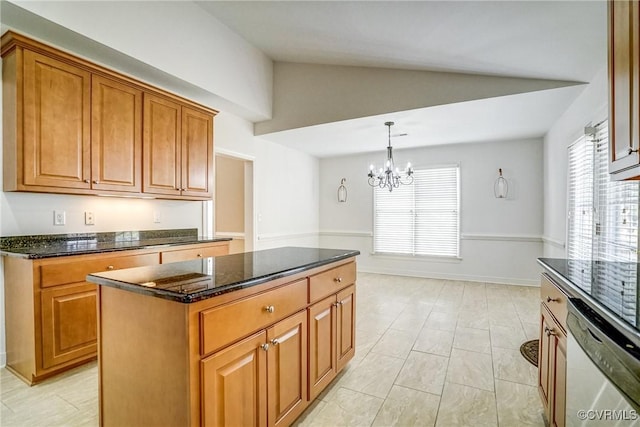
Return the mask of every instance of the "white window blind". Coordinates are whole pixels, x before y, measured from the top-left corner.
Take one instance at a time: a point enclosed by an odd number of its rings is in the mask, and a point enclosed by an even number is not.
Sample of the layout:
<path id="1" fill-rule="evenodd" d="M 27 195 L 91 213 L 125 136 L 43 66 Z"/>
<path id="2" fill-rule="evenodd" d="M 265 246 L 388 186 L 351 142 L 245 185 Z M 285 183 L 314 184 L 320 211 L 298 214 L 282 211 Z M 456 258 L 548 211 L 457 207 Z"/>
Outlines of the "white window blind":
<path id="1" fill-rule="evenodd" d="M 414 170 L 414 184 L 394 188 L 392 192 L 376 187 L 374 191 L 374 253 L 385 253 L 454 257 L 459 257 L 459 166 L 451 166 Z"/>
<path id="2" fill-rule="evenodd" d="M 611 181 L 608 169 L 609 164 L 608 147 L 608 127 L 606 122 L 597 129 L 594 142 L 596 146 L 595 161 L 595 212 L 596 216 L 595 237 L 596 241 L 594 259 L 605 261 L 637 262 L 638 232 L 638 210 L 640 187 L 638 181 Z"/>
<path id="3" fill-rule="evenodd" d="M 616 181 L 611 180 L 608 169 L 609 162 L 608 149 L 608 127 L 606 121 L 597 126 L 595 135 L 587 135 L 580 138 L 568 148 L 568 222 L 567 250 L 569 259 L 597 260 L 608 261 L 637 262 L 638 234 L 638 207 L 640 200 L 640 182 Z"/>
<path id="4" fill-rule="evenodd" d="M 609 164 L 608 147 L 608 128 L 605 122 L 594 136 L 596 149 L 595 160 L 595 216 L 594 259 L 604 261 L 615 261 L 615 263 L 599 264 L 592 273 L 598 280 L 594 282 L 601 288 L 591 290 L 602 301 L 624 318 L 632 322 L 636 322 L 637 300 L 636 283 L 637 283 L 638 209 L 640 190 L 640 184 L 636 181 L 611 181 L 608 169 Z"/>
<path id="5" fill-rule="evenodd" d="M 594 164 L 594 145 L 592 141 L 583 136 L 571 145 L 568 150 L 568 220 L 567 255 L 569 259 L 578 259 L 589 260 L 592 256 L 593 224 Z"/>
<path id="6" fill-rule="evenodd" d="M 640 202 L 640 182 L 612 181 L 609 174 L 608 137 L 608 127 L 606 121 L 596 127 L 596 135 L 589 135 L 581 138 L 569 147 L 568 195 L 567 254 L 570 259 L 609 261 L 615 263 L 594 263 L 589 271 L 585 271 L 584 264 L 579 264 L 583 271 L 577 272 L 585 275 L 585 283 L 594 283 L 600 288 L 591 289 L 591 293 L 624 318 L 634 323 L 637 315 L 637 296 L 636 292 L 638 252 L 638 206 Z M 591 282 L 591 275 L 598 279 Z"/>

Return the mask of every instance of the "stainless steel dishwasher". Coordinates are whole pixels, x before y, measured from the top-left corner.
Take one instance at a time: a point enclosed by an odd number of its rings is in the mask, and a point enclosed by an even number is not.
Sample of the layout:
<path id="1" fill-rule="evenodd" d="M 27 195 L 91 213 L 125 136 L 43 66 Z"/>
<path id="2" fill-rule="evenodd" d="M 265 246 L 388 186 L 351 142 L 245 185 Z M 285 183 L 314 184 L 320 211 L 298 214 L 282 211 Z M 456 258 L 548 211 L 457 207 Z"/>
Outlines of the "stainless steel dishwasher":
<path id="1" fill-rule="evenodd" d="M 640 426 L 640 347 L 587 305 L 580 299 L 570 297 L 569 302 L 567 348 L 567 371 L 566 418 L 567 426 Z"/>

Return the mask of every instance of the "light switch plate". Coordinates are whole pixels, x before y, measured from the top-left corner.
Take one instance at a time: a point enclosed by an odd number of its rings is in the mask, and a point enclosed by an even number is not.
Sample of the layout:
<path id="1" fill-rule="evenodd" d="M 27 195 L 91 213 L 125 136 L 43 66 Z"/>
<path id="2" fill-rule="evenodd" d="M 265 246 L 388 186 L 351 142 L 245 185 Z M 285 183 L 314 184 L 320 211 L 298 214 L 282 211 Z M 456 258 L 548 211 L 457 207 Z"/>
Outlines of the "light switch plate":
<path id="1" fill-rule="evenodd" d="M 85 225 L 93 225 L 95 224 L 93 212 L 92 212 L 89 211 L 85 212 Z"/>
<path id="2" fill-rule="evenodd" d="M 153 222 L 156 223 L 161 223 L 161 216 L 160 212 L 156 211 L 153 214 Z"/>
<path id="3" fill-rule="evenodd" d="M 61 210 L 54 210 L 54 225 L 59 226 L 61 226 L 66 224 L 66 212 Z"/>

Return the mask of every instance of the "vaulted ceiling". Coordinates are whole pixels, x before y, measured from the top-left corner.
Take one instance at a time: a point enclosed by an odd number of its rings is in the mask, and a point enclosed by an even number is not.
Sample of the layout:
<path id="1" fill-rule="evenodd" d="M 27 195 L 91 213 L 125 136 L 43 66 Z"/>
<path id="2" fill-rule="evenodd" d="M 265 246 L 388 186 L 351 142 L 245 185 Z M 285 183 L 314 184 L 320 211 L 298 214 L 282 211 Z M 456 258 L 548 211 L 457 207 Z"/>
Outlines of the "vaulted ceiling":
<path id="1" fill-rule="evenodd" d="M 252 1 L 212 1 L 197 4 L 275 60 L 274 113 L 272 120 L 256 124 L 257 133 L 268 139 L 323 157 L 383 149 L 379 142 L 385 139 L 384 121 L 395 120 L 397 132 L 407 132 L 408 136 L 398 140 L 399 148 L 451 143 L 541 137 L 583 89 L 606 65 L 606 1 Z M 464 96 L 455 83 L 450 83 L 436 95 L 443 98 L 434 103 L 428 84 L 415 86 L 423 100 L 413 104 L 402 102 L 409 97 L 400 91 L 398 99 L 386 95 L 377 109 L 363 110 L 362 106 L 342 107 L 341 114 L 317 110 L 366 93 L 374 94 L 405 80 L 408 74 L 423 71 L 425 82 L 435 75 L 456 79 L 456 73 L 510 78 L 516 87 L 505 91 L 497 85 L 494 92 L 487 92 L 484 78 L 478 78 L 475 89 L 464 86 Z M 320 66 L 335 65 L 330 71 L 353 67 L 353 73 L 368 68 L 392 70 L 384 80 L 361 79 L 354 87 L 336 88 L 335 81 L 304 81 L 303 74 L 279 77 L 278 71 L 288 63 L 303 63 Z M 307 105 L 291 97 L 291 81 L 298 81 L 298 92 L 317 88 L 312 99 L 304 93 Z M 531 89 L 529 79 L 540 79 L 542 85 Z M 450 98 L 440 96 L 448 91 L 452 92 Z M 522 78 L 520 89 L 515 78 Z"/>

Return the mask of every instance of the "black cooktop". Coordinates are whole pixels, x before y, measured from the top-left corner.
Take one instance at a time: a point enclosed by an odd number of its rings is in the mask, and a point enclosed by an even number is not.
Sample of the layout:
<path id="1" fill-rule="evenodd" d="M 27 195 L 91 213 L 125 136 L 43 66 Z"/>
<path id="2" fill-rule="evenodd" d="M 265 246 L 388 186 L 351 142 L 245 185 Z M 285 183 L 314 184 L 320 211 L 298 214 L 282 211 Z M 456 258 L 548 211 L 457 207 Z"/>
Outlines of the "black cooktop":
<path id="1" fill-rule="evenodd" d="M 633 263 L 583 260 L 555 259 L 551 258 L 539 258 L 540 263 L 545 267 L 565 281 L 567 285 L 572 285 L 573 289 L 568 289 L 570 296 L 581 297 L 587 301 L 595 309 L 640 334 L 639 292 L 638 271 L 640 264 Z M 570 295 L 572 291 L 579 295 Z"/>

